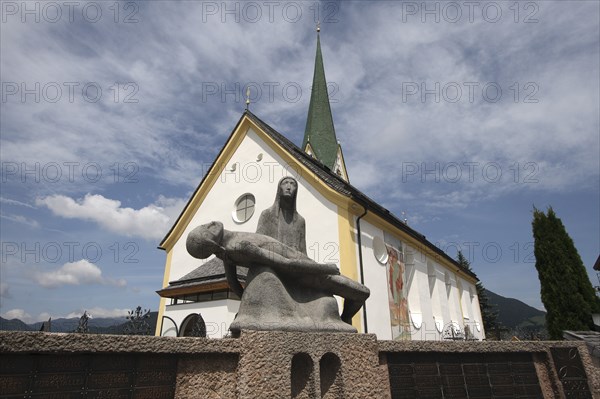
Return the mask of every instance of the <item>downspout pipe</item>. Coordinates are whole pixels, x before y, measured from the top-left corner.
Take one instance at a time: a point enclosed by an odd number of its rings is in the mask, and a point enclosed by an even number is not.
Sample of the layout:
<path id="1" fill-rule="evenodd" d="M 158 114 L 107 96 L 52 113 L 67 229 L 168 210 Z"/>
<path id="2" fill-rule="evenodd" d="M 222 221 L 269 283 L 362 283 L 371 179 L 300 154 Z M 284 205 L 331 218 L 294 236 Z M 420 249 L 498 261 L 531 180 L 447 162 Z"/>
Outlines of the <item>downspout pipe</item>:
<path id="1" fill-rule="evenodd" d="M 356 222 L 357 228 L 357 233 L 358 253 L 359 259 L 360 281 L 364 286 L 364 273 L 362 251 L 362 242 L 361 233 L 360 220 L 367 214 L 368 210 L 365 206 L 364 208 L 364 213 L 358 217 Z M 368 333 L 367 313 L 366 306 L 366 300 L 364 305 L 363 303 L 363 309 L 364 333 Z"/>

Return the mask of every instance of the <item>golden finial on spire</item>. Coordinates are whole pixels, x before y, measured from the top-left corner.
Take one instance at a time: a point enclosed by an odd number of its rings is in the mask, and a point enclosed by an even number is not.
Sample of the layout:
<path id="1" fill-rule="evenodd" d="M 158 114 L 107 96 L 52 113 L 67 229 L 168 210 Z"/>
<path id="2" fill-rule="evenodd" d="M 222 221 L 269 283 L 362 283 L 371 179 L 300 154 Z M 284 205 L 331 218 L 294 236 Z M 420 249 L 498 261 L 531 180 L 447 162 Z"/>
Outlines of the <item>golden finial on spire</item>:
<path id="1" fill-rule="evenodd" d="M 246 92 L 246 107 L 247 111 L 249 109 L 250 99 L 250 86 L 248 86 Z"/>
<path id="2" fill-rule="evenodd" d="M 316 31 L 319 32 L 320 32 L 320 21 L 317 21 Z"/>

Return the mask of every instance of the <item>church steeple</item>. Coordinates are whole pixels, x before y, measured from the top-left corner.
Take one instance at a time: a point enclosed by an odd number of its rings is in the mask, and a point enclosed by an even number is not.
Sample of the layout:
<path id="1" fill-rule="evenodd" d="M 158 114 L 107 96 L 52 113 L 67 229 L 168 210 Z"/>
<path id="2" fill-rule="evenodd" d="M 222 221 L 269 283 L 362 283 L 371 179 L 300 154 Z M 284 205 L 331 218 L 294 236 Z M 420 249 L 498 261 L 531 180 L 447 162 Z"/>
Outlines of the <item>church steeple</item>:
<path id="1" fill-rule="evenodd" d="M 323 163 L 327 167 L 347 180 L 347 176 L 340 147 L 337 140 L 330 106 L 321 50 L 319 28 L 317 26 L 317 46 L 312 88 L 309 108 L 302 148 L 309 154 Z"/>

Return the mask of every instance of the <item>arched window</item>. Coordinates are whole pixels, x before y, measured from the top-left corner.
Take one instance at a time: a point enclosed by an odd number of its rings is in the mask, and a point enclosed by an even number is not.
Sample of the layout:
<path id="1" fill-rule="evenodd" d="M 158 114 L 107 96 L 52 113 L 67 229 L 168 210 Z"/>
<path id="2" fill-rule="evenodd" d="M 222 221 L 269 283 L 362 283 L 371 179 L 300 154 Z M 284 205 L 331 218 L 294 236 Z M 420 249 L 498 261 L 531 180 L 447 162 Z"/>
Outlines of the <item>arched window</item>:
<path id="1" fill-rule="evenodd" d="M 178 335 L 178 331 L 176 323 L 173 319 L 167 316 L 163 316 L 162 320 L 161 335 L 162 336 L 168 336 L 175 337 Z"/>
<path id="2" fill-rule="evenodd" d="M 197 314 L 191 314 L 186 317 L 183 322 L 180 329 L 180 336 L 185 337 L 206 337 L 206 325 L 200 313 Z"/>

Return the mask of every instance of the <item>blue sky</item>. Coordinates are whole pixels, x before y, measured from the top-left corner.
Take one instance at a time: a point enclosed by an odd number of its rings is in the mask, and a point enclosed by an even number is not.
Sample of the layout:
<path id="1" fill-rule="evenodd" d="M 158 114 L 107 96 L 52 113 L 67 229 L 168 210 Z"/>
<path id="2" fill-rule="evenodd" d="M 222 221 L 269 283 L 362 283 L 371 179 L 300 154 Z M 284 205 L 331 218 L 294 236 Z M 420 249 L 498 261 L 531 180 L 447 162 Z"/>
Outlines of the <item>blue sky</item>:
<path id="1" fill-rule="evenodd" d="M 325 2 L 82 2 L 1 2 L 1 153 L 2 157 L 0 315 L 31 321 L 79 315 L 86 309 L 96 317 L 121 315 L 138 305 L 157 310 L 166 254 L 156 249 L 243 112 L 245 87 L 251 85 L 251 111 L 296 143 L 301 144 L 314 66 L 316 19 L 321 21 L 321 41 L 337 135 L 342 144 L 351 183 L 392 211 L 453 256 L 460 247 L 487 288 L 542 308 L 534 263 L 531 227 L 532 209 L 553 206 L 574 241 L 595 285 L 599 282 L 591 269 L 600 249 L 599 2 L 395 2 L 373 1 Z"/>

